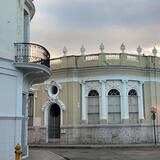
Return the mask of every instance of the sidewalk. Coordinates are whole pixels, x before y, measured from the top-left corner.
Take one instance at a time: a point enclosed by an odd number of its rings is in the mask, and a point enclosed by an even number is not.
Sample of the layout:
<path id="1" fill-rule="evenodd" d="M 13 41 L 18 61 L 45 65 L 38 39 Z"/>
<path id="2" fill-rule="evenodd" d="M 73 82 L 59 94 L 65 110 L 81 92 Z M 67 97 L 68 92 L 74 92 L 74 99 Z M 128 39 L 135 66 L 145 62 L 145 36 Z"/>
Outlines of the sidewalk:
<path id="1" fill-rule="evenodd" d="M 98 144 L 90 145 L 88 144 L 84 145 L 80 144 L 82 145 L 62 145 L 58 144 L 60 145 L 56 144 L 57 145 L 50 143 L 46 144 L 33 144 L 29 146 L 31 150 L 32 149 L 35 149 L 33 148 L 39 149 L 54 148 L 79 148 L 77 149 L 82 148 L 148 148 L 153 147 L 154 149 L 154 147 L 158 148 L 156 147 L 160 148 L 160 144 L 159 143 L 157 144 L 149 143 L 151 144 L 112 144 L 96 145 Z"/>
<path id="2" fill-rule="evenodd" d="M 29 154 L 29 160 L 66 160 L 64 158 L 52 152 L 45 150 L 36 150 L 30 149 Z"/>

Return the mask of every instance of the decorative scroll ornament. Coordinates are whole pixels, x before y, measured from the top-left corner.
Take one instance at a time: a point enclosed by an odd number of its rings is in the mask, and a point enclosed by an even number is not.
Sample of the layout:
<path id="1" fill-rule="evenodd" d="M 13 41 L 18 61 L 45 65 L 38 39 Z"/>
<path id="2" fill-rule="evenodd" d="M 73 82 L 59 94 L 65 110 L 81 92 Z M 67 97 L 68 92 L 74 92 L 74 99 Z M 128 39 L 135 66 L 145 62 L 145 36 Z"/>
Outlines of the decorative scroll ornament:
<path id="1" fill-rule="evenodd" d="M 99 94 L 100 95 L 101 95 L 100 90 L 101 92 L 101 86 L 99 82 L 87 82 L 86 85 L 86 96 L 88 96 L 89 91 L 92 90 L 96 90 Z"/>
<path id="2" fill-rule="evenodd" d="M 138 54 L 139 56 L 142 52 L 142 47 L 141 49 L 140 44 L 137 49 Z"/>
<path id="3" fill-rule="evenodd" d="M 112 89 L 117 89 L 121 94 L 122 90 L 122 82 L 120 81 L 107 81 L 106 92 L 108 96 L 108 92 Z"/>
<path id="4" fill-rule="evenodd" d="M 121 44 L 120 48 L 122 52 L 123 54 L 126 48 L 124 44 L 122 42 L 122 46 Z"/>
<path id="5" fill-rule="evenodd" d="M 103 43 L 101 43 L 99 48 L 102 54 L 103 52 L 104 54 L 104 50 L 105 48 Z"/>
<path id="6" fill-rule="evenodd" d="M 156 56 L 157 54 L 157 49 L 154 47 L 152 51 L 153 55 Z"/>
<path id="7" fill-rule="evenodd" d="M 136 90 L 137 92 L 138 88 L 138 82 L 136 81 L 129 81 L 128 84 L 127 89 L 128 89 L 127 93 L 128 92 L 132 89 Z"/>
<path id="8" fill-rule="evenodd" d="M 80 49 L 81 55 L 84 55 L 86 50 L 84 46 L 82 45 Z"/>
<path id="9" fill-rule="evenodd" d="M 64 46 L 63 51 L 64 56 L 66 56 L 68 51 L 69 50 L 65 47 Z"/>

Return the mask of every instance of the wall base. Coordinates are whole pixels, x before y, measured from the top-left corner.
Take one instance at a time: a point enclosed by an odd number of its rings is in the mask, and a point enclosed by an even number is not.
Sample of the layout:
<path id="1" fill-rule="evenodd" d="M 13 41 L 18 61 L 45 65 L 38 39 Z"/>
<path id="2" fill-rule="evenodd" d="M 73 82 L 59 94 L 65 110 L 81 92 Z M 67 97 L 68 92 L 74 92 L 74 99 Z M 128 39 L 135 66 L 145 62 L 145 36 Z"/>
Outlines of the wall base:
<path id="1" fill-rule="evenodd" d="M 63 126 L 60 128 L 65 129 L 66 133 L 61 134 L 61 138 L 60 143 L 63 144 L 121 144 L 150 143 L 154 143 L 154 139 L 153 126 L 149 125 L 127 125 L 129 126 L 123 125 L 81 125 L 77 126 Z M 156 126 L 157 136 L 157 141 L 158 143 L 160 138 L 159 134 L 160 126 Z"/>
<path id="2" fill-rule="evenodd" d="M 42 144 L 46 143 L 46 128 L 44 127 L 35 126 L 31 127 L 28 127 L 28 143 L 31 144 L 36 143 L 34 144 L 38 143 L 36 144 Z"/>

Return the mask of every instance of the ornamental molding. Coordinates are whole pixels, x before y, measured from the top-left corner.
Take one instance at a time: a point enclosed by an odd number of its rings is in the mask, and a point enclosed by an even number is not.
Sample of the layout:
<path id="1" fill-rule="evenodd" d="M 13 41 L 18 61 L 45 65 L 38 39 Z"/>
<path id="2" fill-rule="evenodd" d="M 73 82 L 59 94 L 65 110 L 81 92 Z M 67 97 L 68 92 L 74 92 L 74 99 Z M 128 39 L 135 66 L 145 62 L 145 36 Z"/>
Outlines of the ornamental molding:
<path id="1" fill-rule="evenodd" d="M 99 94 L 100 96 L 101 94 L 101 84 L 97 81 L 93 81 L 95 82 L 86 82 L 86 96 L 88 96 L 88 93 L 92 90 L 96 90 Z"/>
<path id="2" fill-rule="evenodd" d="M 138 92 L 138 81 L 128 81 L 127 88 L 127 93 L 132 89 L 136 90 L 137 94 Z"/>
<path id="3" fill-rule="evenodd" d="M 122 94 L 121 95 L 122 91 L 122 82 L 120 81 L 107 81 L 106 86 L 106 95 L 108 95 L 108 92 L 112 89 L 117 89 L 120 93 L 121 96 Z"/>
<path id="4" fill-rule="evenodd" d="M 42 109 L 43 113 L 45 109 L 49 109 L 49 107 L 53 104 L 57 104 L 60 108 L 60 109 L 64 111 L 66 110 L 66 106 L 65 105 L 59 98 L 59 94 L 62 89 L 62 88 L 61 84 L 53 80 L 49 81 L 48 81 L 45 83 L 49 85 L 47 85 L 48 95 L 48 101 L 46 101 L 42 107 Z M 57 87 L 57 92 L 55 95 L 53 92 L 53 88 L 54 86 Z"/>
<path id="5" fill-rule="evenodd" d="M 51 80 L 48 85 L 48 87 L 47 85 L 49 99 L 57 99 L 61 90 L 62 90 L 62 88 L 61 84 L 53 80 Z M 57 87 L 57 93 L 55 94 L 52 93 L 52 90 L 54 89 L 52 89 L 54 86 Z"/>
<path id="6" fill-rule="evenodd" d="M 51 98 L 47 101 L 46 101 L 42 107 L 42 111 L 43 113 L 45 109 L 49 109 L 49 107 L 53 104 L 57 104 L 59 106 L 61 110 L 65 111 L 66 110 L 66 106 L 65 105 L 61 100 L 57 98 L 58 99 L 53 99 Z"/>

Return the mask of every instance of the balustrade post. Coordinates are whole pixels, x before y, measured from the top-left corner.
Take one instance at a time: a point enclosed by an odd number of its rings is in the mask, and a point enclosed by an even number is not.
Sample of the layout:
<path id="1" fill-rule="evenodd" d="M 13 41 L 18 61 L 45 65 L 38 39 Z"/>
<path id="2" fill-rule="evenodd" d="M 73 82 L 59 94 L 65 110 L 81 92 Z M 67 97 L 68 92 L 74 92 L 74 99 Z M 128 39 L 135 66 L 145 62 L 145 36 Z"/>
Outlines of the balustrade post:
<path id="1" fill-rule="evenodd" d="M 19 145 L 21 144 L 17 144 L 15 148 L 15 160 L 21 160 L 22 150 L 21 146 Z"/>

